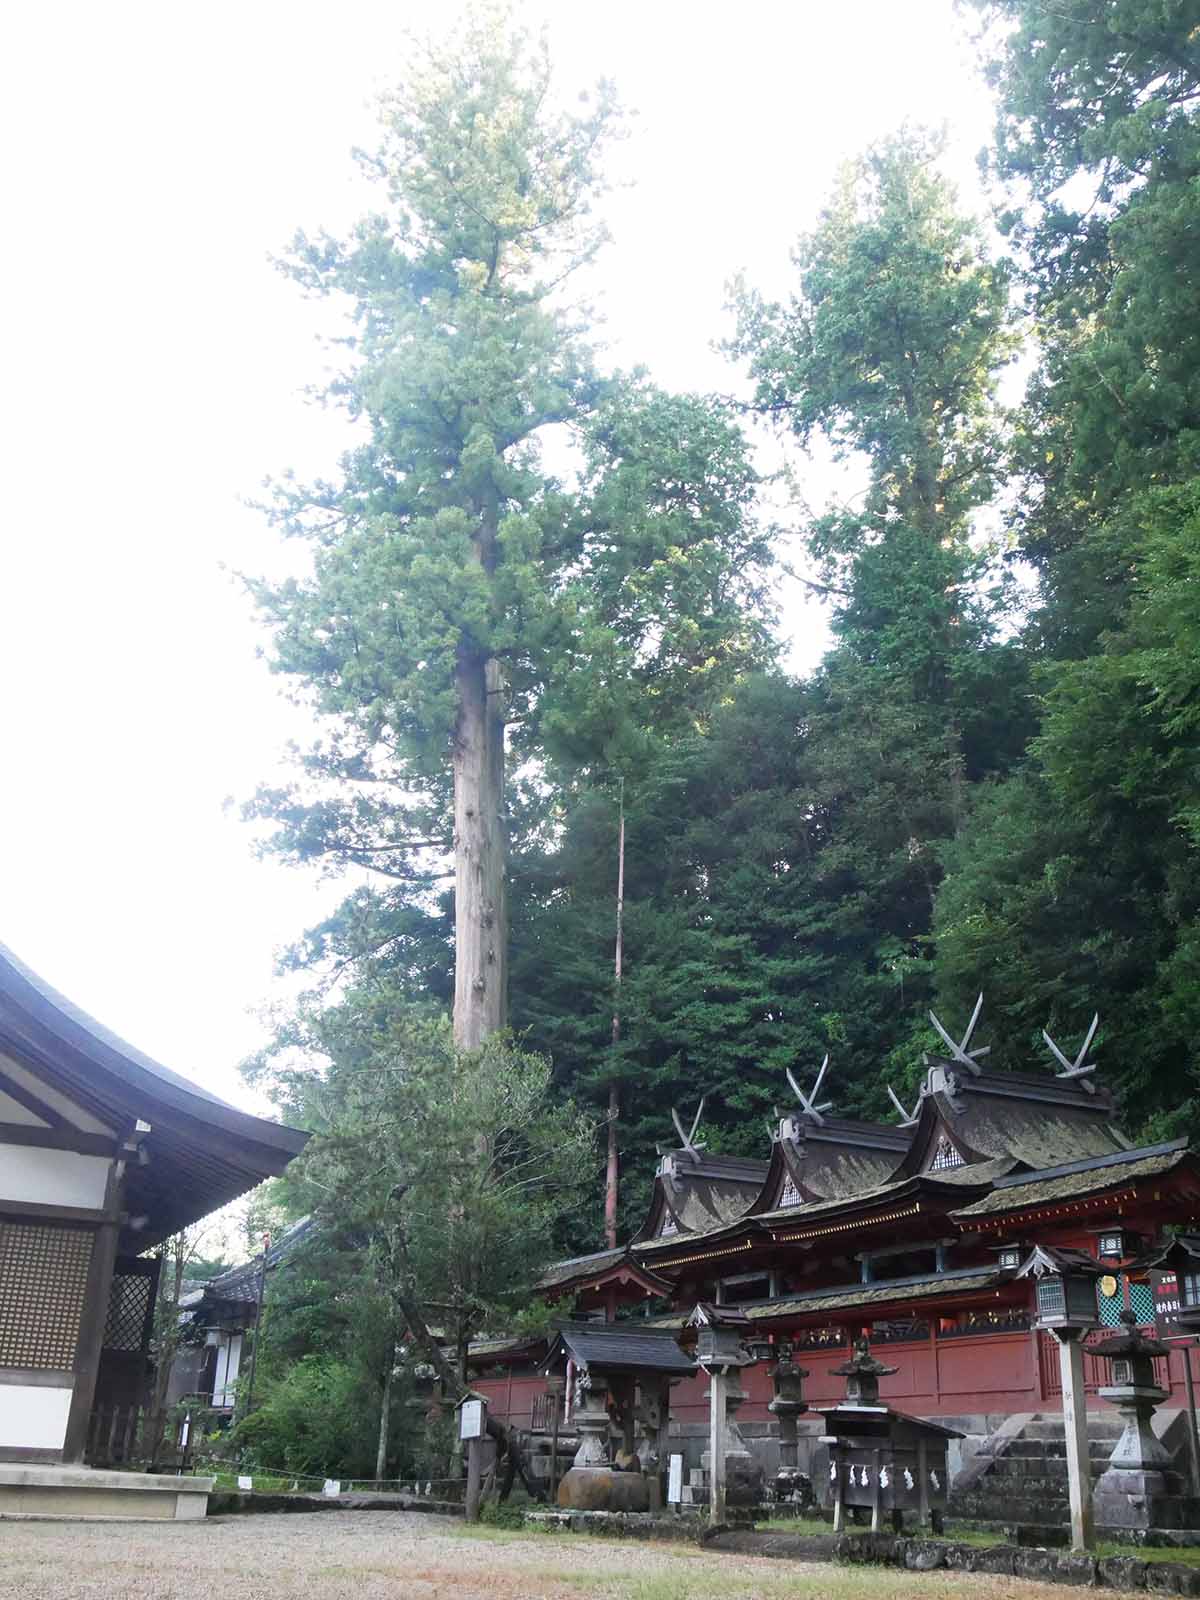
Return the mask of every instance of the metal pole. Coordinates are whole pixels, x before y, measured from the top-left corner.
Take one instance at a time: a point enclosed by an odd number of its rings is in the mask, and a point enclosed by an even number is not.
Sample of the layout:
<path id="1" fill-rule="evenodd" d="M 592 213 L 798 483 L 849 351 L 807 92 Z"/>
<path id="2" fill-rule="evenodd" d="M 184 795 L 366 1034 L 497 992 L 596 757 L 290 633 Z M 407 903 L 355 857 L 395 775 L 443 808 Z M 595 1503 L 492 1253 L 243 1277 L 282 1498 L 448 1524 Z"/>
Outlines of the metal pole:
<path id="1" fill-rule="evenodd" d="M 620 1043 L 621 1031 L 620 1007 L 623 964 L 623 920 L 625 860 L 624 776 L 619 784 L 618 880 L 617 884 L 612 1037 L 614 1075 L 609 1084 L 607 1140 L 606 1147 L 605 1226 L 606 1246 L 611 1249 L 617 1246 L 617 1211 L 619 1188 L 619 1154 L 618 1121 L 620 1109 L 620 1087 L 616 1075 L 616 1053 Z"/>
<path id="2" fill-rule="evenodd" d="M 267 1266 L 267 1256 L 270 1244 L 270 1234 L 263 1234 L 263 1247 L 258 1280 L 249 1370 L 247 1378 L 246 1397 L 242 1415 L 247 1416 L 251 1412 L 265 1285 L 265 1277 Z"/>
<path id="3" fill-rule="evenodd" d="M 1084 1379 L 1082 1338 L 1073 1330 L 1056 1330 L 1059 1346 L 1065 1440 L 1069 1482 L 1072 1546 L 1076 1550 L 1091 1549 L 1094 1544 L 1092 1497 Z"/>

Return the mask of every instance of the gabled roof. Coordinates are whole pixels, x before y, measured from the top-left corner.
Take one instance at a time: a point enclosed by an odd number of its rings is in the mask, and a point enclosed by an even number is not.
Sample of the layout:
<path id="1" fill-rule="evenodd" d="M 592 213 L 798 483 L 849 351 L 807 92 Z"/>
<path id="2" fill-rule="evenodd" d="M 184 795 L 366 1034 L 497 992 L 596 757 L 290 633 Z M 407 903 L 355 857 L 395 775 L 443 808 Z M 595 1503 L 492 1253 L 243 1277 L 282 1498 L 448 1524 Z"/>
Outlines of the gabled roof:
<path id="1" fill-rule="evenodd" d="M 0 1048 L 73 1103 L 125 1136 L 140 1119 L 152 1128 L 142 1141 L 148 1164 L 129 1163 L 126 1181 L 126 1210 L 148 1219 L 135 1238 L 138 1249 L 148 1248 L 280 1172 L 304 1146 L 309 1135 L 241 1111 L 129 1045 L 52 988 L 5 947 L 0 944 Z"/>
<path id="2" fill-rule="evenodd" d="M 656 1238 L 666 1218 L 673 1225 L 673 1233 L 704 1233 L 742 1218 L 760 1193 L 769 1165 L 764 1161 L 740 1157 L 699 1154 L 679 1150 L 666 1153 L 660 1163 L 646 1220 L 631 1242 L 637 1245 Z"/>
<path id="3" fill-rule="evenodd" d="M 1055 1162 L 1111 1154 L 1129 1146 L 1114 1125 L 1111 1098 L 1103 1092 L 1090 1094 L 1078 1083 L 1064 1082 L 1048 1075 L 974 1072 L 947 1060 L 936 1058 L 931 1063 L 909 1149 L 898 1170 L 908 1173 L 923 1170 L 943 1129 L 968 1164 L 1007 1155 L 1035 1170 Z"/>
<path id="4" fill-rule="evenodd" d="M 578 1365 L 612 1371 L 650 1371 L 664 1373 L 686 1374 L 695 1371 L 695 1362 L 683 1352 L 670 1329 L 648 1327 L 644 1324 L 566 1324 L 560 1328 L 547 1356 L 545 1366 L 549 1367 L 565 1354 Z"/>
<path id="5" fill-rule="evenodd" d="M 657 1277 L 635 1258 L 629 1245 L 558 1262 L 548 1269 L 536 1285 L 538 1289 L 548 1291 L 557 1296 L 570 1292 L 577 1294 L 589 1289 L 598 1289 L 609 1284 L 636 1283 L 646 1294 L 661 1295 L 669 1293 L 672 1287 L 668 1281 Z"/>
<path id="6" fill-rule="evenodd" d="M 234 1266 L 195 1287 L 180 1299 L 181 1309 L 192 1311 L 194 1316 L 202 1315 L 205 1309 L 219 1305 L 255 1303 L 263 1262 L 261 1254 L 249 1261 Z M 270 1271 L 285 1261 L 305 1239 L 315 1231 L 317 1224 L 314 1218 L 306 1216 L 288 1227 L 266 1251 L 266 1269 Z"/>
<path id="7" fill-rule="evenodd" d="M 822 1200 L 869 1189 L 887 1181 L 910 1144 L 907 1131 L 896 1126 L 825 1116 L 819 1120 L 803 1114 L 783 1119 L 773 1143 L 770 1165 L 761 1189 L 748 1214 L 759 1215 L 776 1207 L 788 1177 L 804 1201 Z"/>

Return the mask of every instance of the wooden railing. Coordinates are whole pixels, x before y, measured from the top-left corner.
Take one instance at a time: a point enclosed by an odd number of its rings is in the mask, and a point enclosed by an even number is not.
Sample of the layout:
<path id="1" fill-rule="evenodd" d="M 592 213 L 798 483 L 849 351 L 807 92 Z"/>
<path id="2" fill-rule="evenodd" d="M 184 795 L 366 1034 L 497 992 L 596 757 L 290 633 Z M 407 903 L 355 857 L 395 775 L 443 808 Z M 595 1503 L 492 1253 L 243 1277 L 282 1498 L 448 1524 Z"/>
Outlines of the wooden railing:
<path id="1" fill-rule="evenodd" d="M 530 1430 L 535 1433 L 548 1433 L 552 1431 L 554 1408 L 559 1398 L 546 1392 L 533 1397 Z"/>
<path id="2" fill-rule="evenodd" d="M 89 1423 L 86 1458 L 89 1465 L 103 1467 L 119 1466 L 140 1459 L 141 1433 L 144 1413 L 141 1405 L 127 1405 L 98 1406 L 92 1413 Z"/>

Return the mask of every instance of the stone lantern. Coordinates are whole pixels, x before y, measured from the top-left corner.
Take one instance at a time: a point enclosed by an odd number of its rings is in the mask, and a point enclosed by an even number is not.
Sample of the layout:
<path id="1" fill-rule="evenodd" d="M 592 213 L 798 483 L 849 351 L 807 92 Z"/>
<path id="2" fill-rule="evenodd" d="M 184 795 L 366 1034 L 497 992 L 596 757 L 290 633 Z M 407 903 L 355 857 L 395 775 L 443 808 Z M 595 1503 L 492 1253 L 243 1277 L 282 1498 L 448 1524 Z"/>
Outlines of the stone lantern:
<path id="1" fill-rule="evenodd" d="M 742 1436 L 736 1422 L 736 1413 L 747 1397 L 737 1380 L 740 1369 L 754 1362 L 743 1341 L 753 1327 L 744 1312 L 699 1301 L 688 1320 L 688 1325 L 697 1328 L 695 1358 L 709 1378 L 710 1427 L 709 1446 L 700 1459 L 709 1479 L 710 1517 L 715 1525 L 724 1521 L 726 1504 L 754 1505 L 761 1497 L 763 1473 Z"/>
<path id="2" fill-rule="evenodd" d="M 1179 1486 L 1168 1452 L 1153 1433 L 1152 1418 L 1157 1407 L 1169 1394 L 1155 1382 L 1154 1359 L 1169 1355 L 1169 1347 L 1160 1340 L 1145 1337 L 1136 1326 L 1136 1316 L 1130 1311 L 1121 1312 L 1123 1332 L 1092 1347 L 1091 1353 L 1110 1362 L 1110 1384 L 1099 1390 L 1101 1397 L 1115 1404 L 1124 1422 L 1124 1430 L 1094 1491 L 1098 1520 L 1105 1526 L 1146 1528 L 1178 1525 Z"/>
<path id="3" fill-rule="evenodd" d="M 1034 1279 L 1038 1328 L 1051 1333 L 1058 1342 L 1063 1400 L 1063 1416 L 1070 1499 L 1072 1547 L 1077 1550 L 1089 1549 L 1094 1544 L 1094 1533 L 1082 1342 L 1084 1334 L 1099 1324 L 1095 1282 L 1106 1270 L 1086 1252 L 1073 1249 L 1036 1246 L 1015 1275 Z"/>
<path id="4" fill-rule="evenodd" d="M 780 1462 L 774 1485 L 775 1497 L 781 1501 L 806 1504 L 812 1501 L 812 1484 L 808 1476 L 799 1470 L 798 1451 L 798 1418 L 809 1409 L 803 1390 L 804 1381 L 811 1373 L 793 1361 L 790 1345 L 784 1345 L 771 1374 L 775 1393 L 767 1409 L 779 1419 L 780 1437 Z"/>

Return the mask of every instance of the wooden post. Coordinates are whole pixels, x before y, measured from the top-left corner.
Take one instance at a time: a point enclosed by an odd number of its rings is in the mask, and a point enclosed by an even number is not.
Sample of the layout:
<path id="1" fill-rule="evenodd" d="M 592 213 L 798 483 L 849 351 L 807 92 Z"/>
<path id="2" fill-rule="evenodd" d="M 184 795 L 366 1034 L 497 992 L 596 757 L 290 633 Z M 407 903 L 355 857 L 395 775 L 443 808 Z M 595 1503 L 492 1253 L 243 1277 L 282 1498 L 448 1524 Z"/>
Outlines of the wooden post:
<path id="1" fill-rule="evenodd" d="M 464 1518 L 467 1523 L 478 1522 L 482 1481 L 482 1452 L 487 1430 L 487 1402 L 482 1397 L 471 1395 L 459 1403 L 459 1436 L 467 1445 L 467 1475 L 464 1508 Z"/>
<path id="2" fill-rule="evenodd" d="M 834 1445 L 830 1451 L 830 1457 L 834 1470 L 835 1496 L 832 1529 L 835 1534 L 843 1531 L 845 1519 L 845 1511 L 842 1464 Z"/>
<path id="3" fill-rule="evenodd" d="M 1197 1424 L 1196 1402 L 1194 1382 L 1191 1359 L 1191 1344 L 1185 1343 L 1181 1347 L 1188 1412 L 1190 1452 L 1189 1451 L 1191 1488 L 1193 1496 L 1200 1496 L 1200 1431 Z"/>
<path id="4" fill-rule="evenodd" d="M 716 1526 L 724 1523 L 726 1510 L 725 1458 L 725 1429 L 727 1376 L 715 1368 L 709 1373 L 710 1381 L 710 1524 Z"/>
<path id="5" fill-rule="evenodd" d="M 1091 1549 L 1094 1544 L 1092 1497 L 1084 1379 L 1082 1335 L 1077 1330 L 1056 1330 L 1059 1347 L 1065 1441 L 1069 1483 L 1072 1547 L 1076 1550 Z"/>
<path id="6" fill-rule="evenodd" d="M 558 1449 L 560 1396 L 555 1393 L 552 1397 L 551 1418 L 551 1448 L 549 1500 L 552 1506 L 557 1503 L 558 1469 Z"/>
<path id="7" fill-rule="evenodd" d="M 873 1454 L 873 1467 L 874 1473 L 871 1522 L 871 1532 L 879 1532 L 881 1524 L 881 1485 L 880 1481 L 881 1467 L 881 1453 L 878 1449 Z"/>
<path id="8" fill-rule="evenodd" d="M 919 1522 L 923 1527 L 930 1519 L 930 1508 L 927 1439 L 920 1437 L 917 1444 L 918 1510 Z"/>

